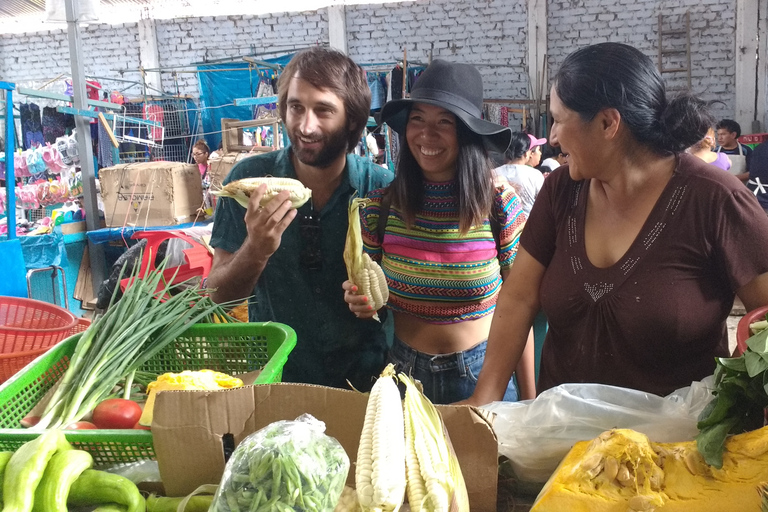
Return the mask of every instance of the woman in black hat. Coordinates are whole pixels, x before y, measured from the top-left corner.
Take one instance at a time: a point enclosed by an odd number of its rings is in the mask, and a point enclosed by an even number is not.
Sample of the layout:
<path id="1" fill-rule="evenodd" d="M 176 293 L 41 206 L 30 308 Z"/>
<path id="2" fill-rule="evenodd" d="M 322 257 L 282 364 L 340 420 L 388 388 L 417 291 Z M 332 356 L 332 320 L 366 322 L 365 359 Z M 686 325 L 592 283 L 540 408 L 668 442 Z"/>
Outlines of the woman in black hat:
<path id="1" fill-rule="evenodd" d="M 373 258 L 381 262 L 390 291 L 388 307 L 394 314 L 395 336 L 389 359 L 402 371 L 422 381 L 426 395 L 435 403 L 450 403 L 465 399 L 471 395 L 484 360 L 486 342 L 499 289 L 516 253 L 519 234 L 525 221 L 520 202 L 512 187 L 494 187 L 492 165 L 487 157 L 489 149 L 504 153 L 512 135 L 509 129 L 481 119 L 483 86 L 480 74 L 473 66 L 435 60 L 422 74 L 412 89 L 410 98 L 391 101 L 382 108 L 382 120 L 401 135 L 401 147 L 395 178 L 390 187 L 369 193 L 370 203 L 361 211 L 362 231 L 366 249 Z M 344 285 L 346 301 L 358 316 L 370 318 L 374 313 L 348 280 Z M 518 378 L 524 398 L 533 397 L 533 359 L 532 354 Z M 509 380 L 503 399 L 515 400 L 519 397 L 513 380 Z"/>
<path id="2" fill-rule="evenodd" d="M 508 283 L 501 292 L 489 339 L 488 359 L 470 403 L 485 404 L 503 396 L 506 382 L 523 350 L 529 327 L 541 308 L 550 324 L 543 347 L 537 388 L 539 392 L 563 383 L 601 383 L 665 395 L 714 373 L 716 358 L 729 356 L 726 322 L 737 294 L 749 310 L 768 303 L 768 221 L 751 192 L 737 178 L 686 153 L 685 149 L 702 138 L 712 123 L 704 102 L 689 95 L 667 98 L 663 81 L 652 60 L 637 49 L 619 43 L 600 43 L 571 52 L 557 73 L 550 93 L 553 121 L 549 141 L 568 155 L 568 164 L 557 169 L 547 178 L 531 212 Z"/>

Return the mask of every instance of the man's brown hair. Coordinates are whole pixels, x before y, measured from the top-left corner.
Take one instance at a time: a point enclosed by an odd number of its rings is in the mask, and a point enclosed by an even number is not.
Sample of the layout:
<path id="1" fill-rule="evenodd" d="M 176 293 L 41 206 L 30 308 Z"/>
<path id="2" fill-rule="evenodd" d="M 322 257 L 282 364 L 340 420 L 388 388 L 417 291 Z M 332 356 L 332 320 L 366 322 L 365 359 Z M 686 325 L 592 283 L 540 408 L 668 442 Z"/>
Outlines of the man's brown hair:
<path id="1" fill-rule="evenodd" d="M 291 79 L 297 76 L 319 89 L 329 90 L 336 94 L 343 102 L 346 114 L 348 135 L 347 144 L 347 152 L 351 152 L 359 142 L 369 116 L 371 100 L 371 93 L 363 69 L 343 53 L 331 48 L 314 47 L 299 52 L 292 58 L 280 75 L 278 82 L 278 98 L 279 112 L 282 119 L 286 120 L 288 90 Z"/>

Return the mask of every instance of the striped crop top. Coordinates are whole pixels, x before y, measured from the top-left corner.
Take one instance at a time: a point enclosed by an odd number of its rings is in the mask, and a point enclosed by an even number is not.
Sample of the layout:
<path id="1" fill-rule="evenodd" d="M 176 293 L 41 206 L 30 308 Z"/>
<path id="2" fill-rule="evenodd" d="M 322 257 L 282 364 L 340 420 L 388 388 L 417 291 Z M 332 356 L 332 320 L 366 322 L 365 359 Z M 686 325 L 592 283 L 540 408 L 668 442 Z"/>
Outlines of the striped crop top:
<path id="1" fill-rule="evenodd" d="M 455 181 L 437 183 L 424 181 L 424 209 L 417 213 L 412 227 L 408 230 L 398 208 L 391 204 L 382 245 L 377 230 L 383 189 L 374 190 L 366 196 L 372 201 L 361 211 L 361 225 L 365 251 L 375 260 L 380 262 L 386 276 L 390 292 L 388 306 L 391 310 L 409 314 L 431 323 L 444 324 L 473 320 L 493 313 L 501 283 L 500 270 L 508 270 L 516 255 L 521 227 L 526 219 L 519 199 L 511 187 L 497 187 L 491 212 L 499 222 L 500 230 L 498 247 L 488 220 L 461 236 L 459 232 L 458 203 Z"/>

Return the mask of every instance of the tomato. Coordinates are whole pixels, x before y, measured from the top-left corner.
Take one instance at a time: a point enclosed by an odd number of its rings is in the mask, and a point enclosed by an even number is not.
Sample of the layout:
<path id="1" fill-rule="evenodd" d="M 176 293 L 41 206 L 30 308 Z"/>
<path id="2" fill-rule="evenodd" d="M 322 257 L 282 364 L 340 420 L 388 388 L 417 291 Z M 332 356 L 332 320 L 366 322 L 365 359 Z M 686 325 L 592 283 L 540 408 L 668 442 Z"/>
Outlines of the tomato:
<path id="1" fill-rule="evenodd" d="M 103 401 L 96 406 L 92 415 L 93 422 L 99 429 L 132 429 L 141 417 L 142 411 L 141 407 L 135 402 L 120 398 L 115 398 Z"/>
<path id="2" fill-rule="evenodd" d="M 72 423 L 68 425 L 63 429 L 68 430 L 78 430 L 95 429 L 99 428 L 93 423 L 86 421 L 80 421 L 78 422 Z"/>

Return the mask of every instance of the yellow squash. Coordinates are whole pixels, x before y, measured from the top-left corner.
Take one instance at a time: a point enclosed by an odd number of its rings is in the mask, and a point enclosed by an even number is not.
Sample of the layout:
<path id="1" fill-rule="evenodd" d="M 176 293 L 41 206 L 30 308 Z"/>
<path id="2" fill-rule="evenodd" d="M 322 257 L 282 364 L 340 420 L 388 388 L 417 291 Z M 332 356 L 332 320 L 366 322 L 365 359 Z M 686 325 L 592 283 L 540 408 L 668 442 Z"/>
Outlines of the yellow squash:
<path id="1" fill-rule="evenodd" d="M 204 369 L 197 371 L 184 371 L 180 373 L 166 373 L 159 376 L 157 380 L 147 386 L 148 397 L 139 421 L 140 425 L 150 427 L 152 422 L 155 397 L 158 391 L 171 390 L 214 390 L 240 387 L 244 384 L 241 379 L 219 372 Z"/>
<path id="2" fill-rule="evenodd" d="M 761 483 L 768 481 L 768 426 L 758 430 L 730 437 L 725 443 L 723 468 L 719 470 L 707 465 L 697 450 L 695 441 L 675 443 L 653 443 L 644 435 L 633 430 L 621 429 L 607 431 L 594 440 L 576 443 L 542 490 L 530 512 L 732 512 L 759 511 L 761 499 L 757 489 Z"/>

